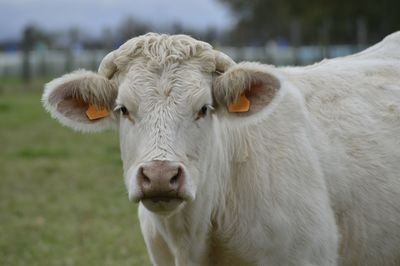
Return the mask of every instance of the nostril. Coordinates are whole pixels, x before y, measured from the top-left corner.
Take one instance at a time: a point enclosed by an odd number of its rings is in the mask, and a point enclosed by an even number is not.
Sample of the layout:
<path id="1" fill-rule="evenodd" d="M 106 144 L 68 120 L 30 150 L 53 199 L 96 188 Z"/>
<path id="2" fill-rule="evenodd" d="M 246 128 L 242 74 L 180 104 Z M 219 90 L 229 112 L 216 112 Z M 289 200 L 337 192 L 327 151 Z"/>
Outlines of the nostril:
<path id="1" fill-rule="evenodd" d="M 175 176 L 171 178 L 170 183 L 172 185 L 176 184 L 178 180 L 179 176 L 178 174 L 176 175 Z"/>
<path id="2" fill-rule="evenodd" d="M 147 176 L 143 175 L 142 176 L 143 182 L 146 184 L 150 184 L 151 182 L 149 178 Z"/>
<path id="3" fill-rule="evenodd" d="M 140 171 L 140 177 L 139 177 L 142 184 L 145 185 L 150 185 L 151 183 L 151 181 L 149 177 L 144 173 L 144 170 L 141 166 L 139 173 Z"/>
<path id="4" fill-rule="evenodd" d="M 172 177 L 169 182 L 170 182 L 171 185 L 175 185 L 179 183 L 179 181 L 182 171 L 180 167 L 179 167 L 177 171 L 177 174 Z"/>

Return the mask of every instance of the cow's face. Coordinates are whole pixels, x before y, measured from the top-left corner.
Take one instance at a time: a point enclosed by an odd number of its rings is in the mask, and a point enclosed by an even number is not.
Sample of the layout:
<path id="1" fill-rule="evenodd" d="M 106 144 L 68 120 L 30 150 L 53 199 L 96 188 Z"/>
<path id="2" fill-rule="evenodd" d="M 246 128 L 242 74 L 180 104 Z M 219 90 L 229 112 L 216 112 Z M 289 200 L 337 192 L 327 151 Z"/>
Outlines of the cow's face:
<path id="1" fill-rule="evenodd" d="M 77 71 L 54 80 L 47 85 L 42 99 L 47 110 L 63 124 L 79 131 L 90 132 L 112 127 L 119 129 L 121 155 L 123 163 L 125 183 L 131 200 L 140 201 L 151 211 L 159 213 L 168 213 L 179 210 L 186 202 L 194 200 L 199 189 L 206 184 L 206 177 L 201 164 L 210 159 L 206 152 L 212 143 L 216 115 L 233 116 L 226 111 L 227 106 L 238 99 L 244 93 L 251 102 L 249 111 L 236 117 L 242 118 L 257 112 L 267 105 L 271 100 L 279 86 L 278 81 L 272 75 L 265 73 L 262 66 L 255 64 L 242 64 L 236 65 L 222 54 L 211 50 L 199 56 L 188 57 L 183 60 L 153 60 L 147 56 L 138 55 L 133 58 L 126 56 L 117 57 L 112 53 L 102 61 L 108 61 L 100 66 L 99 74 L 88 71 Z M 86 110 L 92 105 L 108 111 L 108 115 L 91 119 Z M 181 44 L 184 49 L 188 39 Z M 150 48 L 149 53 L 155 49 Z M 221 75 L 221 71 L 227 71 Z"/>
<path id="2" fill-rule="evenodd" d="M 120 146 L 126 185 L 131 199 L 137 201 L 141 200 L 148 209 L 158 211 L 175 209 L 181 202 L 195 199 L 196 189 L 201 181 L 199 176 L 200 163 L 207 139 L 212 133 L 212 121 L 213 101 L 211 92 L 212 88 L 212 73 L 205 71 L 196 59 L 179 64 L 169 64 L 161 66 L 142 58 L 137 58 L 120 82 L 116 100 L 120 137 Z"/>

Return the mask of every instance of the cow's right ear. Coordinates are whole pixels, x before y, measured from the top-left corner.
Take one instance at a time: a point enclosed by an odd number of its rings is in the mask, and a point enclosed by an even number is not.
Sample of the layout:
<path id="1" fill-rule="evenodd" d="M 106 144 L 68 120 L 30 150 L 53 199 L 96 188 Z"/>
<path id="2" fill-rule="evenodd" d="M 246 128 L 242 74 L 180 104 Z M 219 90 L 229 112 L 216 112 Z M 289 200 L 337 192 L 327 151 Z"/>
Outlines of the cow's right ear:
<path id="1" fill-rule="evenodd" d="M 249 62 L 243 62 L 235 65 L 229 68 L 226 72 L 215 78 L 213 86 L 213 93 L 214 97 L 217 102 L 219 107 L 223 108 L 233 115 L 236 116 L 250 116 L 261 111 L 270 104 L 279 90 L 281 85 L 280 79 L 275 75 L 273 70 L 271 67 L 257 63 Z"/>
<path id="2" fill-rule="evenodd" d="M 57 119 L 60 123 L 77 131 L 88 132 L 94 132 L 113 127 L 114 124 L 112 111 L 117 94 L 117 86 L 110 80 L 103 76 L 93 72 L 84 70 L 80 70 L 67 74 L 52 81 L 45 85 L 45 89 L 42 98 L 42 102 L 46 110 L 50 113 L 53 118 Z M 89 106 L 91 110 L 103 110 L 99 116 L 96 112 L 93 117 L 88 111 Z"/>

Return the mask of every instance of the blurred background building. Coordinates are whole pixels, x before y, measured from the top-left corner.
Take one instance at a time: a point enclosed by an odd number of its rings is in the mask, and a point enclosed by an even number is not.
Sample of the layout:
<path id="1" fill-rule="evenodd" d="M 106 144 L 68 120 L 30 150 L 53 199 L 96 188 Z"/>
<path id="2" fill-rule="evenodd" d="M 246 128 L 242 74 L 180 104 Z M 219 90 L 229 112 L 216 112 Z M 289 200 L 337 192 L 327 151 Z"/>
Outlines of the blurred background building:
<path id="1" fill-rule="evenodd" d="M 309 64 L 322 59 L 350 54 L 378 41 L 388 34 L 400 29 L 400 1 L 396 0 L 375 1 L 371 0 L 338 0 L 334 1 L 320 0 L 209 0 L 195 1 L 175 0 L 171 1 L 155 0 L 140 1 L 118 0 L 58 0 L 2 0 L 0 6 L 0 77 L 20 77 L 26 80 L 36 77 L 51 77 L 79 68 L 96 69 L 103 56 L 111 50 L 117 48 L 128 39 L 152 31 L 174 34 L 184 33 L 208 42 L 218 49 L 222 50 L 236 60 L 251 60 L 280 65 L 293 64 L 301 65 Z"/>

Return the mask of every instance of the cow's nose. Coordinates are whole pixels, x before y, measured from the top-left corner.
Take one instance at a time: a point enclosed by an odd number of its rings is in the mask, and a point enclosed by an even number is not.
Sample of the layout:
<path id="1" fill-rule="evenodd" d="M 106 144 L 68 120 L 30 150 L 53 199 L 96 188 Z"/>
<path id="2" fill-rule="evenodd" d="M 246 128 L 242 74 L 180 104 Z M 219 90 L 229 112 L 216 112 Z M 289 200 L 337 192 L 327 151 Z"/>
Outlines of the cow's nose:
<path id="1" fill-rule="evenodd" d="M 140 166 L 137 177 L 138 184 L 143 194 L 143 199 L 151 199 L 155 201 L 162 200 L 166 200 L 175 198 L 179 198 L 179 191 L 182 186 L 184 182 L 184 172 L 182 166 L 178 162 L 155 160 L 150 162 L 145 163 Z"/>

